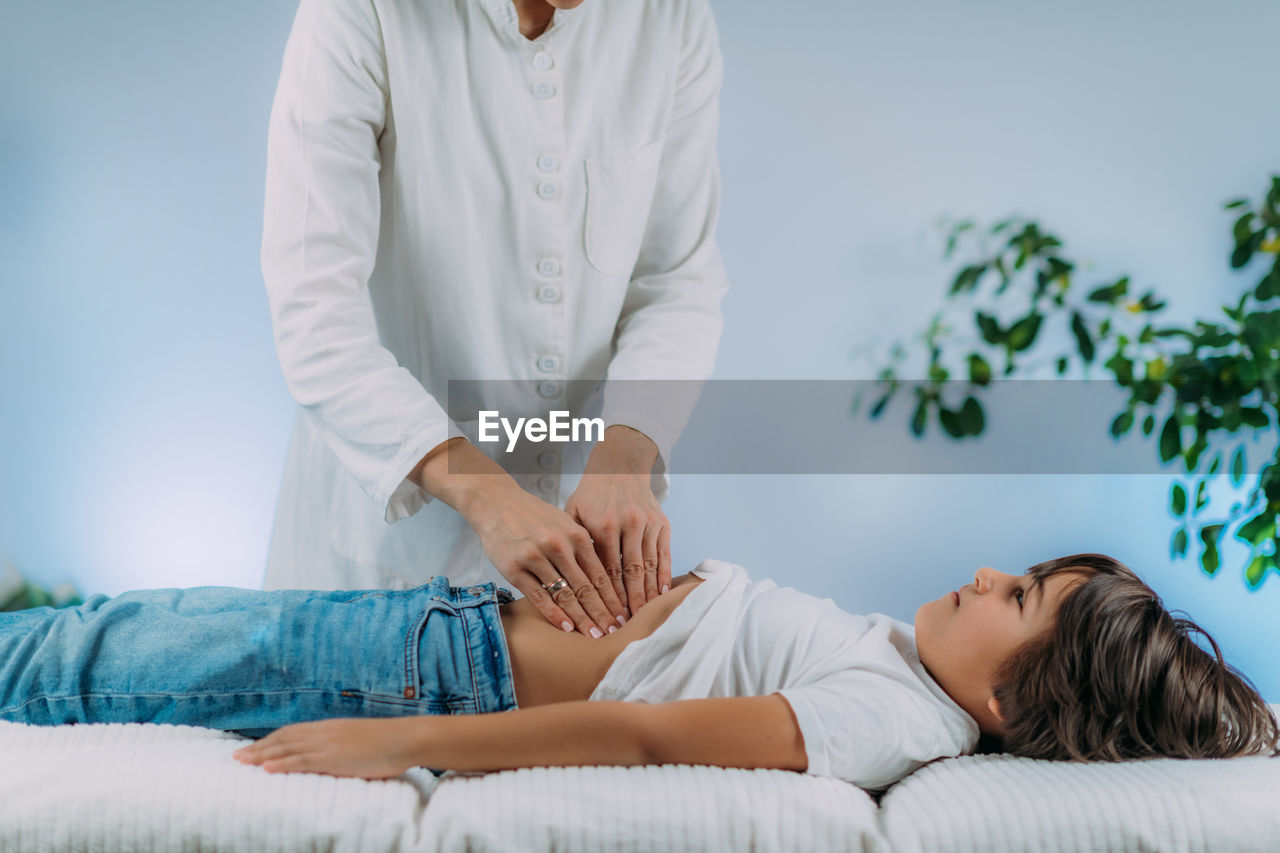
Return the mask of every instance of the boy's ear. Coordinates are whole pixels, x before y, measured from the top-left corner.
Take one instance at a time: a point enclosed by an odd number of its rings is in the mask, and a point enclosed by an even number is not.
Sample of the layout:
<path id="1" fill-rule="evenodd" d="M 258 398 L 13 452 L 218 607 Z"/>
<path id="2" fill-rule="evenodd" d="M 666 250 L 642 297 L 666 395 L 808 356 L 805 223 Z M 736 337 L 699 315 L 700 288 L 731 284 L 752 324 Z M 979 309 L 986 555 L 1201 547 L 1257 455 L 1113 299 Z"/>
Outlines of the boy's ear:
<path id="1" fill-rule="evenodd" d="M 1000 723 L 1003 725 L 1006 721 L 1005 717 L 1001 714 L 998 700 L 993 696 L 987 701 L 987 707 Z"/>

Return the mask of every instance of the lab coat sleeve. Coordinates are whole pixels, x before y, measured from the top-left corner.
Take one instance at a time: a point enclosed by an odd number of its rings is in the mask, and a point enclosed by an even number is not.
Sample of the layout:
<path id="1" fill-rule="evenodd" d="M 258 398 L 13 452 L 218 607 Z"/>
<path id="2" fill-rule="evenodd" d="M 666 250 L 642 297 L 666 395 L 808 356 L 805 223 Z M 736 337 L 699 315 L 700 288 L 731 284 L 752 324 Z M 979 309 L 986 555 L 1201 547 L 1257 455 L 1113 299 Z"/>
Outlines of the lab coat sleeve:
<path id="1" fill-rule="evenodd" d="M 432 496 L 405 477 L 431 448 L 461 432 L 425 388 L 380 342 L 367 287 L 376 256 L 380 222 L 379 137 L 384 125 L 388 81 L 380 24 L 372 0 L 301 0 L 287 44 L 269 123 L 262 262 L 279 361 L 290 392 L 318 426 L 329 448 L 390 523 L 418 511 Z"/>
<path id="2" fill-rule="evenodd" d="M 690 0 L 687 7 L 672 110 L 662 149 L 656 186 L 639 254 L 616 328 L 614 354 L 607 370 L 602 413 L 606 425 L 623 424 L 639 430 L 656 442 L 659 455 L 652 483 L 660 501 L 670 488 L 668 472 L 672 447 L 687 424 L 702 383 L 712 372 L 723 324 L 720 303 L 727 289 L 727 278 L 715 236 L 720 204 L 720 182 L 716 147 L 723 66 L 714 20 L 706 0 Z M 630 380 L 679 380 L 646 382 Z"/>

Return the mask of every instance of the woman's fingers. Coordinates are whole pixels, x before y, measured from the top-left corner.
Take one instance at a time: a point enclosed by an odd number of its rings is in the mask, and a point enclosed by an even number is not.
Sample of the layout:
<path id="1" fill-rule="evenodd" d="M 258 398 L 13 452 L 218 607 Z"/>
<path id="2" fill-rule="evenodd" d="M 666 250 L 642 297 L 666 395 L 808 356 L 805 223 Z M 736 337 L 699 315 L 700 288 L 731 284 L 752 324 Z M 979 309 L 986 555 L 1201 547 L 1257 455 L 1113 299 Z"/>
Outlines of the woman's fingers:
<path id="1" fill-rule="evenodd" d="M 538 573 L 531 569 L 508 575 L 509 579 L 526 598 L 530 600 L 541 615 L 550 623 L 570 632 L 575 629 L 575 623 L 545 589 L 541 577 L 548 577 L 547 583 L 552 583 L 558 575 L 550 564 L 544 563 L 535 563 Z"/>
<path id="2" fill-rule="evenodd" d="M 670 589 L 671 576 L 670 528 L 669 523 L 664 523 L 660 530 L 657 542 L 658 552 L 658 574 L 659 594 L 664 593 Z"/>
<path id="3" fill-rule="evenodd" d="M 586 635 L 598 638 L 605 633 L 601 630 L 587 613 L 578 597 L 574 583 L 565 577 L 567 584 L 549 595 L 555 604 L 567 615 L 577 630 Z M 551 570 L 552 583 L 562 577 L 567 568 L 562 565 Z"/>
<path id="4" fill-rule="evenodd" d="M 591 532 L 594 539 L 594 548 L 608 578 L 625 617 L 630 615 L 628 599 L 623 574 L 620 530 L 617 525 L 610 520 Z"/>
<path id="5" fill-rule="evenodd" d="M 645 591 L 646 601 L 651 600 L 659 595 L 659 575 L 658 540 L 660 528 L 651 522 L 645 528 L 642 539 L 642 551 L 645 574 Z"/>
<path id="6" fill-rule="evenodd" d="M 555 595 L 570 595 L 581 607 L 587 620 L 585 631 L 581 622 L 578 628 L 596 639 L 606 633 L 611 633 L 619 627 L 615 616 L 606 605 L 601 594 L 601 586 L 613 598 L 611 585 L 602 565 L 596 557 L 588 539 L 585 543 L 580 543 L 575 554 L 558 554 L 554 564 L 562 577 L 568 582 L 568 586 Z M 620 604 L 614 599 L 613 606 L 621 611 Z M 562 608 L 568 609 L 565 604 L 561 603 Z"/>
<path id="7" fill-rule="evenodd" d="M 621 546 L 623 563 L 623 575 L 630 609 L 633 614 L 647 602 L 645 591 L 645 568 L 643 552 L 643 533 L 644 529 L 642 521 L 624 524 L 622 532 Z"/>

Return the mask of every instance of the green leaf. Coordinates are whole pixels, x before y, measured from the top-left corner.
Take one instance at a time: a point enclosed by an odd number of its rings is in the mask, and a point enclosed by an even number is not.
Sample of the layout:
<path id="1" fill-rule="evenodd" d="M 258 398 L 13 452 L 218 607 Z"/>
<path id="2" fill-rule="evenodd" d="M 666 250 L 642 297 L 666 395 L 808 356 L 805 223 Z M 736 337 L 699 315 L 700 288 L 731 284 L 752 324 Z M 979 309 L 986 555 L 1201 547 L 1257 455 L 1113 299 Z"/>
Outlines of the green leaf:
<path id="1" fill-rule="evenodd" d="M 1255 588 L 1261 584 L 1262 579 L 1265 575 L 1267 569 L 1274 566 L 1274 558 L 1270 555 L 1260 554 L 1255 556 L 1246 569 L 1245 576 L 1249 586 Z"/>
<path id="2" fill-rule="evenodd" d="M 1257 545 L 1273 536 L 1275 532 L 1275 514 L 1267 509 L 1247 521 L 1235 534 L 1236 538 L 1243 542 Z"/>
<path id="3" fill-rule="evenodd" d="M 1056 362 L 1056 373 L 1059 375 L 1063 375 L 1067 370 L 1069 362 L 1068 358 L 1064 356 L 1065 357 L 1059 357 Z"/>
<path id="4" fill-rule="evenodd" d="M 964 267 L 954 280 L 950 290 L 951 295 L 967 291 L 972 291 L 988 268 L 987 264 L 981 264 Z"/>
<path id="5" fill-rule="evenodd" d="M 1245 464 L 1245 449 L 1243 445 L 1238 448 L 1233 456 L 1230 471 L 1230 479 L 1233 486 L 1239 486 L 1243 479 Z"/>
<path id="6" fill-rule="evenodd" d="M 1123 386 L 1131 385 L 1133 381 L 1132 360 L 1124 356 L 1122 349 L 1117 349 L 1113 356 L 1104 363 L 1105 367 L 1113 372 L 1118 383 Z"/>
<path id="7" fill-rule="evenodd" d="M 1129 278 L 1123 277 L 1113 284 L 1099 287 L 1090 292 L 1086 297 L 1088 301 L 1101 303 L 1114 304 L 1128 292 Z"/>
<path id="8" fill-rule="evenodd" d="M 1167 303 L 1157 299 L 1153 291 L 1147 291 L 1141 298 L 1138 304 L 1138 309 L 1147 312 L 1154 312 L 1163 309 Z"/>
<path id="9" fill-rule="evenodd" d="M 1110 432 L 1113 437 L 1118 438 L 1128 432 L 1134 421 L 1134 413 L 1130 410 L 1126 410 L 1118 415 L 1113 420 L 1110 427 Z"/>
<path id="10" fill-rule="evenodd" d="M 1176 410 L 1165 422 L 1159 441 L 1159 453 L 1162 462 L 1168 462 L 1181 453 L 1180 432 Z"/>
<path id="11" fill-rule="evenodd" d="M 1076 339 L 1078 349 L 1083 360 L 1087 363 L 1091 363 L 1095 355 L 1095 347 L 1091 336 L 1082 316 L 1077 312 L 1073 312 L 1071 323 L 1071 329 Z"/>
<path id="12" fill-rule="evenodd" d="M 1266 233 L 1260 230 L 1245 241 L 1238 243 L 1231 255 L 1230 262 L 1233 269 L 1240 269 L 1248 264 L 1256 251 L 1262 244 Z"/>
<path id="13" fill-rule="evenodd" d="M 875 419 L 879 418 L 890 399 L 892 392 L 889 392 L 880 398 L 870 411 L 869 416 L 870 419 Z"/>
<path id="14" fill-rule="evenodd" d="M 1240 244 L 1248 242 L 1253 237 L 1253 227 L 1252 225 L 1255 215 L 1253 211 L 1246 211 L 1233 223 L 1232 232 L 1235 243 Z"/>
<path id="15" fill-rule="evenodd" d="M 1171 510 L 1175 517 L 1181 517 L 1185 514 L 1187 503 L 1187 494 L 1185 489 L 1180 483 L 1175 483 L 1171 490 L 1171 500 L 1170 504 Z"/>
<path id="16" fill-rule="evenodd" d="M 1193 514 L 1198 513 L 1204 506 L 1207 502 L 1206 493 L 1206 481 L 1202 479 L 1199 481 L 1196 492 Z"/>
<path id="17" fill-rule="evenodd" d="M 960 410 L 960 418 L 968 434 L 976 436 L 982 433 L 985 426 L 985 421 L 983 409 L 979 401 L 972 396 L 967 396 Z"/>
<path id="18" fill-rule="evenodd" d="M 1229 210 L 1241 207 L 1249 203 L 1249 199 L 1245 198 L 1238 198 L 1226 203 L 1223 209 Z"/>
<path id="19" fill-rule="evenodd" d="M 1196 440 L 1183 452 L 1185 466 L 1188 473 L 1194 471 L 1197 465 L 1200 454 L 1207 448 L 1207 442 L 1202 434 L 1198 432 Z"/>
<path id="20" fill-rule="evenodd" d="M 970 220 L 966 220 L 957 224 L 952 228 L 948 237 L 944 254 L 944 258 L 950 258 L 961 235 L 974 227 L 974 223 Z"/>
<path id="21" fill-rule="evenodd" d="M 1180 558 L 1185 556 L 1188 544 L 1188 535 L 1185 525 L 1178 528 L 1174 535 L 1171 543 L 1170 554 L 1171 558 Z"/>
<path id="22" fill-rule="evenodd" d="M 986 386 L 990 381 L 992 373 L 989 363 L 980 355 L 976 353 L 971 353 L 968 360 L 969 380 L 974 384 L 980 386 Z"/>
<path id="23" fill-rule="evenodd" d="M 1245 424 L 1259 429 L 1266 428 L 1270 423 L 1268 416 L 1261 408 L 1253 407 L 1244 407 L 1240 409 L 1241 418 Z"/>
<path id="24" fill-rule="evenodd" d="M 982 312 L 976 312 L 975 316 L 975 320 L 984 339 L 987 343 L 994 345 L 998 345 L 1002 343 L 1004 339 L 1004 334 L 995 318 Z"/>
<path id="25" fill-rule="evenodd" d="M 1255 298 L 1259 301 L 1266 301 L 1280 294 L 1280 272 L 1273 271 L 1266 275 L 1258 285 L 1254 292 Z"/>
<path id="26" fill-rule="evenodd" d="M 922 399 L 918 404 L 914 412 L 910 427 L 913 434 L 918 437 L 922 436 L 924 432 L 927 420 L 927 401 Z"/>
<path id="27" fill-rule="evenodd" d="M 1112 286 L 1101 286 L 1089 292 L 1086 297 L 1088 301 L 1093 302 L 1110 304 L 1115 301 L 1116 295 Z"/>
<path id="28" fill-rule="evenodd" d="M 958 412 L 940 406 L 939 411 L 939 420 L 941 425 L 947 434 L 954 438 L 963 438 L 966 433 Z"/>
<path id="29" fill-rule="evenodd" d="M 1024 350 L 1033 343 L 1043 318 L 1037 311 L 1019 320 L 1008 330 L 1008 345 L 1014 351 Z"/>
<path id="30" fill-rule="evenodd" d="M 1150 436 L 1154 428 L 1155 423 L 1155 419 L 1152 414 L 1148 414 L 1144 419 L 1142 423 L 1142 431 L 1145 436 Z"/>
<path id="31" fill-rule="evenodd" d="M 1220 558 L 1218 546 L 1218 541 L 1223 527 L 1221 523 L 1208 525 L 1200 529 L 1199 536 L 1202 544 L 1201 563 L 1202 568 L 1207 574 L 1212 575 L 1220 568 Z"/>
<path id="32" fill-rule="evenodd" d="M 1221 466 L 1222 458 L 1220 452 L 1216 452 L 1207 470 L 1207 475 L 1211 476 L 1215 474 Z"/>

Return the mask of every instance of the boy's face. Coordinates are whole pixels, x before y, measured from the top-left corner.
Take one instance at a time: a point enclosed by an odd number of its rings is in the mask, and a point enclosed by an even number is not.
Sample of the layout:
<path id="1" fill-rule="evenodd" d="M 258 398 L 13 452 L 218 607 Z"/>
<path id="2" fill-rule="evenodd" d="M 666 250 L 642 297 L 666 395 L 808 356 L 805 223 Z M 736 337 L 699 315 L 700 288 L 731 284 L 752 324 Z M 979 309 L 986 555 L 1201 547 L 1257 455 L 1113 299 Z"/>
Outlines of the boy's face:
<path id="1" fill-rule="evenodd" d="M 1084 579 L 1079 573 L 1067 571 L 1050 576 L 1031 593 L 1032 579 L 1025 575 L 1008 575 L 985 566 L 977 571 L 973 582 L 938 599 L 921 605 L 915 614 L 916 644 L 921 662 L 949 696 L 976 719 L 984 732 L 1000 734 L 1000 720 L 992 689 L 995 671 L 1015 649 L 1049 629 L 1064 596 Z"/>

